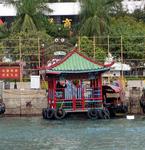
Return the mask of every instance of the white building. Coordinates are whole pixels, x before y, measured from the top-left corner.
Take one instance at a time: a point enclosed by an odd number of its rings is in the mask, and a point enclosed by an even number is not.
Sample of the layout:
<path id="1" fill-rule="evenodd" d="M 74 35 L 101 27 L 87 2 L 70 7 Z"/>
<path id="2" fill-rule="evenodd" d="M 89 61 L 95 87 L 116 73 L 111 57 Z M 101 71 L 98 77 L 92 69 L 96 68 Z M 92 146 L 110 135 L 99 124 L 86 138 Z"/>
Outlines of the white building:
<path id="1" fill-rule="evenodd" d="M 53 12 L 50 14 L 49 15 L 51 16 L 70 15 L 78 15 L 80 10 L 80 4 L 77 2 L 64 2 L 60 3 L 50 3 L 48 4 L 51 10 L 52 8 Z M 7 5 L 0 3 L 0 16 L 16 16 L 16 12 L 17 13 L 15 8 L 11 5 Z M 47 15 L 49 14 L 45 14 Z"/>
<path id="2" fill-rule="evenodd" d="M 123 4 L 123 8 L 126 10 L 127 10 L 131 13 L 136 9 L 143 9 L 145 6 L 145 0 L 125 0 L 121 3 Z"/>
<path id="3" fill-rule="evenodd" d="M 57 2 L 55 3 L 50 3 L 48 4 L 49 6 L 53 11 L 51 14 L 48 15 L 52 16 L 73 15 L 78 15 L 80 11 L 80 3 L 78 2 Z M 134 10 L 140 8 L 138 9 L 143 9 L 145 5 L 145 0 L 125 0 L 122 2 L 124 9 L 125 9 L 129 11 L 129 12 L 133 12 Z M 16 10 L 13 6 L 9 6 L 2 3 L 4 2 L 1 0 L 0 3 L 0 15 L 1 17 L 12 16 L 16 16 Z"/>

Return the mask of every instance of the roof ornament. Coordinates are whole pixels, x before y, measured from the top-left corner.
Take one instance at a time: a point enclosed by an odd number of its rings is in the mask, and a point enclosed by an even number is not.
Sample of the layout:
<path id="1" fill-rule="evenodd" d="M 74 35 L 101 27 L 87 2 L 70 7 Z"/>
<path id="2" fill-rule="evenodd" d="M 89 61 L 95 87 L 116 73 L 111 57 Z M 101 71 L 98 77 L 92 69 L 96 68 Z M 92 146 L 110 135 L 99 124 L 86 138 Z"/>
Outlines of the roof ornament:
<path id="1" fill-rule="evenodd" d="M 110 52 L 108 53 L 108 57 L 106 57 L 104 65 L 108 65 L 113 63 L 114 62 L 114 58 Z"/>

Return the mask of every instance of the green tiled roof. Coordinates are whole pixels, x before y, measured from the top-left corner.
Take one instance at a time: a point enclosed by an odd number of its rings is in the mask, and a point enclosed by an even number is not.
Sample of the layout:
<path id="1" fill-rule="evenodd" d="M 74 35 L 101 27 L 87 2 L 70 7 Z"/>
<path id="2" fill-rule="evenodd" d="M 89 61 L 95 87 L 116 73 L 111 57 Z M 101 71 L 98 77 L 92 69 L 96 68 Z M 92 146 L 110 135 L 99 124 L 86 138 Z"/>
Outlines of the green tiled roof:
<path id="1" fill-rule="evenodd" d="M 103 66 L 96 63 L 88 58 L 87 58 L 81 54 L 77 52 L 74 51 L 71 55 L 65 57 L 64 60 L 63 60 L 59 63 L 53 66 L 49 69 L 47 70 L 54 72 L 52 71 L 58 72 L 62 72 L 60 73 L 65 72 L 95 72 L 108 70 L 108 68 L 106 68 Z"/>

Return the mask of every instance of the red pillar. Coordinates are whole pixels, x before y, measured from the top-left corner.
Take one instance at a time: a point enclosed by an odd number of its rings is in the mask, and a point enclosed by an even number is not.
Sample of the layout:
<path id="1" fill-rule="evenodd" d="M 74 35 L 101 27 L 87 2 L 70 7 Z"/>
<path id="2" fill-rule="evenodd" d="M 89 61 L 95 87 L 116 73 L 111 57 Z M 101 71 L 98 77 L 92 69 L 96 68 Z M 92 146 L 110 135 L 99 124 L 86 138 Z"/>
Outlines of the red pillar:
<path id="1" fill-rule="evenodd" d="M 81 82 L 81 88 L 82 100 L 82 110 L 84 110 L 85 106 L 85 102 L 84 91 L 84 87 L 82 85 L 82 79 Z"/>
<path id="2" fill-rule="evenodd" d="M 48 85 L 48 89 L 47 102 L 49 107 L 51 107 L 50 102 L 50 98 L 49 93 L 50 89 L 49 84 L 49 79 L 47 83 Z"/>
<path id="3" fill-rule="evenodd" d="M 56 79 L 53 79 L 53 106 L 55 110 L 56 108 Z"/>
<path id="4" fill-rule="evenodd" d="M 53 103 L 52 105 L 53 99 L 53 80 L 52 79 L 48 79 L 48 106 L 51 108 L 53 108 Z"/>
<path id="5" fill-rule="evenodd" d="M 76 99 L 73 95 L 72 102 L 73 100 L 73 111 L 77 110 L 76 109 Z"/>
<path id="6" fill-rule="evenodd" d="M 103 101 L 102 90 L 102 76 L 100 72 L 98 80 L 98 86 L 100 90 L 100 99 L 102 102 L 103 105 Z"/>

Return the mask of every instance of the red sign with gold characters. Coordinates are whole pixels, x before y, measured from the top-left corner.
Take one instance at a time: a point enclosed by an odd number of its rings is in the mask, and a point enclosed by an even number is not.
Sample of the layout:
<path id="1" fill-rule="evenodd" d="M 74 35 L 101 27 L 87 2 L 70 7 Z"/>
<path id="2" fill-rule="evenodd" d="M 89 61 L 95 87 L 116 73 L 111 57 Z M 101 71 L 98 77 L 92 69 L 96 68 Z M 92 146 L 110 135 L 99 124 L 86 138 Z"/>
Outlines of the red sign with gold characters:
<path id="1" fill-rule="evenodd" d="M 20 79 L 20 67 L 0 67 L 0 79 Z"/>

